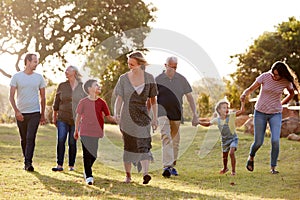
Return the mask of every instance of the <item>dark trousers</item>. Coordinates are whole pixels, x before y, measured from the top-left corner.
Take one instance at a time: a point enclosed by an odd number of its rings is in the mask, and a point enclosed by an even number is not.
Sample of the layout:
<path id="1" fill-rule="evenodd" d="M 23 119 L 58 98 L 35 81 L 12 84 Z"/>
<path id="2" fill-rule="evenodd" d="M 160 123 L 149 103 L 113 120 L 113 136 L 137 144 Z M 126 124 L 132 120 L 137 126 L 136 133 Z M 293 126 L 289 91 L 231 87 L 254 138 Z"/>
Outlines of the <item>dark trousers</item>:
<path id="1" fill-rule="evenodd" d="M 83 156 L 84 168 L 86 178 L 91 177 L 93 177 L 92 172 L 92 167 L 97 157 L 98 145 L 98 140 L 100 139 L 95 137 L 81 136 L 81 140 L 83 152 Z"/>
<path id="2" fill-rule="evenodd" d="M 27 113 L 21 114 L 25 117 L 23 121 L 17 121 L 17 125 L 19 130 L 21 141 L 21 145 L 24 158 L 24 164 L 29 167 L 32 163 L 33 153 L 34 155 L 35 141 L 37 132 L 41 116 L 39 112 L 34 112 L 36 113 Z"/>

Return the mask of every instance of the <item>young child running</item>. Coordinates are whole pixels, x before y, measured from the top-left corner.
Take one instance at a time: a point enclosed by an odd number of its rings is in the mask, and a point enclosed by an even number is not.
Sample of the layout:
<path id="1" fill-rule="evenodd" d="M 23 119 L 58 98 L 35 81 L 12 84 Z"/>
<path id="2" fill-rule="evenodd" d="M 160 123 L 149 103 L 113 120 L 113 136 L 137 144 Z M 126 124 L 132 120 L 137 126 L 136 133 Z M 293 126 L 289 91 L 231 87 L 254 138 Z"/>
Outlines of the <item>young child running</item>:
<path id="1" fill-rule="evenodd" d="M 235 151 L 237 150 L 238 140 L 238 139 L 235 128 L 235 122 L 236 116 L 237 116 L 241 115 L 244 111 L 244 103 L 241 103 L 241 107 L 239 111 L 229 113 L 229 108 L 230 104 L 226 99 L 222 99 L 216 104 L 215 109 L 217 116 L 210 121 L 205 120 L 201 120 L 200 119 L 199 124 L 203 126 L 218 125 L 219 131 L 220 129 L 222 139 L 221 141 L 223 156 L 223 168 L 220 172 L 220 174 L 224 174 L 229 170 L 227 166 L 228 158 L 228 154 L 230 155 L 232 170 L 231 175 L 235 175 L 236 173 L 235 167 L 236 165 Z"/>
<path id="2" fill-rule="evenodd" d="M 98 142 L 99 138 L 102 138 L 104 134 L 103 130 L 104 124 L 103 114 L 105 115 L 107 120 L 113 123 L 116 123 L 114 117 L 111 116 L 107 105 L 105 101 L 97 96 L 100 94 L 100 87 L 94 79 L 87 80 L 84 85 L 84 91 L 89 95 L 82 99 L 81 99 L 77 107 L 76 114 L 74 138 L 77 140 L 79 135 L 81 140 L 83 153 L 84 171 L 84 176 L 85 180 L 88 185 L 93 185 L 94 181 L 92 173 L 92 167 L 97 157 L 98 146 Z"/>

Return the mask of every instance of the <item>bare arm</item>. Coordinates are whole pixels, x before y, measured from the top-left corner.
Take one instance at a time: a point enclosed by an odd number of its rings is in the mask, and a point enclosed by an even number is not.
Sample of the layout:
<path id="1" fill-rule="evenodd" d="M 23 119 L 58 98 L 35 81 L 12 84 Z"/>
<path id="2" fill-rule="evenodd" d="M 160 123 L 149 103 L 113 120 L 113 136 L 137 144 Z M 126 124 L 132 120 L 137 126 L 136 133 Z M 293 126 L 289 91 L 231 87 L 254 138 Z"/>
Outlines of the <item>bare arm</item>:
<path id="1" fill-rule="evenodd" d="M 121 111 L 121 106 L 122 108 L 123 101 L 122 97 L 118 95 L 115 102 L 114 107 L 114 115 L 116 119 L 116 122 L 119 123 Z"/>
<path id="2" fill-rule="evenodd" d="M 287 104 L 294 96 L 294 89 L 292 88 L 293 89 L 289 88 L 287 89 L 289 93 L 281 102 L 282 106 L 284 104 Z"/>
<path id="3" fill-rule="evenodd" d="M 238 116 L 244 113 L 245 109 L 245 102 L 241 102 L 241 106 L 240 111 L 239 109 L 236 113 L 236 116 Z"/>
<path id="4" fill-rule="evenodd" d="M 258 88 L 259 88 L 261 84 L 256 81 L 251 85 L 251 86 L 244 90 L 241 96 L 240 97 L 241 102 L 245 102 L 246 97 Z"/>
<path id="5" fill-rule="evenodd" d="M 192 93 L 188 93 L 185 95 L 189 103 L 191 109 L 193 113 L 192 125 L 194 126 L 198 126 L 196 125 L 199 124 L 198 115 L 196 111 L 196 106 L 193 98 Z"/>
<path id="6" fill-rule="evenodd" d="M 40 100 L 41 108 L 41 115 L 40 124 L 43 125 L 44 125 L 46 121 L 45 120 L 45 111 L 46 101 L 45 92 L 45 88 L 40 88 L 40 94 L 41 102 Z"/>
<path id="7" fill-rule="evenodd" d="M 19 110 L 16 105 L 15 99 L 16 87 L 12 86 L 11 86 L 10 90 L 9 99 L 11 105 L 15 113 L 15 116 L 18 121 L 23 121 L 24 119 L 23 115 L 22 114 Z"/>
<path id="8" fill-rule="evenodd" d="M 205 121 L 201 120 L 200 119 L 199 124 L 202 126 L 208 127 L 212 125 L 209 121 Z"/>
<path id="9" fill-rule="evenodd" d="M 79 124 L 81 119 L 81 115 L 77 114 L 76 113 L 75 124 L 74 139 L 77 140 L 79 136 Z"/>
<path id="10" fill-rule="evenodd" d="M 117 123 L 115 118 L 113 116 L 109 115 L 104 117 L 110 122 L 116 124 Z"/>
<path id="11" fill-rule="evenodd" d="M 157 102 L 156 97 L 151 97 L 149 100 L 153 114 L 152 122 L 152 126 L 153 130 L 156 130 L 158 125 L 157 122 Z"/>

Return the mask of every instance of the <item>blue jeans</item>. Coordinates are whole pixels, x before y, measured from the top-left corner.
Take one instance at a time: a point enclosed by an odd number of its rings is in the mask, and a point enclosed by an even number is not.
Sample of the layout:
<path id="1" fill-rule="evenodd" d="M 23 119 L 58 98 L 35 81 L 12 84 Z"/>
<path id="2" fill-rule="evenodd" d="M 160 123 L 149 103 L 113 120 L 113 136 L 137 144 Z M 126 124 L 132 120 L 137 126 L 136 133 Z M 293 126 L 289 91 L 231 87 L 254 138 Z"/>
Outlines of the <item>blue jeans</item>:
<path id="1" fill-rule="evenodd" d="M 22 121 L 17 121 L 17 125 L 19 130 L 21 141 L 21 145 L 24 158 L 24 162 L 25 166 L 29 166 L 32 165 L 32 160 L 34 152 L 36 136 L 41 116 L 39 112 L 35 112 L 37 113 L 22 113 L 23 117 L 24 115 L 24 120 Z"/>
<path id="2" fill-rule="evenodd" d="M 74 166 L 76 157 L 77 148 L 76 144 L 76 140 L 74 138 L 75 125 L 70 125 L 67 123 L 61 121 L 57 121 L 57 164 L 63 166 L 64 161 L 65 149 L 65 143 L 68 135 L 69 157 L 69 166 Z"/>
<path id="3" fill-rule="evenodd" d="M 267 123 L 268 121 L 270 126 L 271 134 L 271 167 L 275 167 L 277 165 L 277 161 L 279 153 L 279 144 L 282 120 L 282 114 L 280 113 L 270 114 L 266 114 L 255 110 L 254 113 L 254 142 L 251 146 L 250 151 L 250 156 L 254 157 L 257 151 L 262 145 L 264 141 L 265 134 Z"/>

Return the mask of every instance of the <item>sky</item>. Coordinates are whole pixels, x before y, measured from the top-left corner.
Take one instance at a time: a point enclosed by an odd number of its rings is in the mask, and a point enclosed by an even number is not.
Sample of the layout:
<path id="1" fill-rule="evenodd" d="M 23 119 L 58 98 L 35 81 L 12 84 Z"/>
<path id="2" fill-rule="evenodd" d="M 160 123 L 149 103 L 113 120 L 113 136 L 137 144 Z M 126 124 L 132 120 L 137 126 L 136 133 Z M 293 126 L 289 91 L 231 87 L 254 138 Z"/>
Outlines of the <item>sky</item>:
<path id="1" fill-rule="evenodd" d="M 275 26 L 293 16 L 300 20 L 300 14 L 299 9 L 300 5 L 300 1 L 292 0 L 288 0 L 284 1 L 278 0 L 271 1 L 267 0 L 254 0 L 250 1 L 238 0 L 212 0 L 208 1 L 200 0 L 143 0 L 147 3 L 151 2 L 156 6 L 158 10 L 155 14 L 157 17 L 155 23 L 151 24 L 153 28 L 166 29 L 180 33 L 198 44 L 208 54 L 220 76 L 221 77 L 227 76 L 236 70 L 236 63 L 231 63 L 230 56 L 240 53 L 244 53 L 248 47 L 252 44 L 255 39 L 266 31 L 275 31 Z M 183 73 L 192 78 L 188 79 L 193 81 L 197 75 L 201 77 L 203 75 L 192 72 L 178 62 L 178 72 L 181 68 Z M 187 48 L 187 51 L 191 52 L 191 49 Z M 163 58 L 160 62 L 164 62 Z"/>
<path id="2" fill-rule="evenodd" d="M 156 16 L 156 22 L 149 24 L 155 29 L 160 29 L 169 31 L 175 37 L 174 44 L 182 48 L 183 51 L 165 48 L 160 48 L 159 44 L 150 47 L 150 51 L 146 56 L 150 66 L 159 66 L 163 67 L 166 57 L 176 55 L 179 59 L 177 71 L 186 76 L 190 82 L 195 81 L 200 78 L 206 76 L 204 70 L 215 68 L 221 78 L 237 70 L 235 63 L 230 63 L 230 56 L 240 53 L 244 53 L 257 37 L 267 31 L 275 31 L 274 27 L 283 21 L 287 21 L 289 17 L 294 16 L 300 21 L 300 14 L 299 9 L 300 5 L 300 1 L 296 0 L 287 0 L 283 1 L 279 0 L 254 0 L 250 1 L 240 0 L 208 0 L 143 0 L 147 3 L 151 3 L 159 10 L 153 14 Z M 198 46 L 191 48 L 186 44 L 176 40 L 177 35 L 183 36 L 187 40 Z M 10 80 L 2 75 L 0 79 L 0 84 L 8 85 Z M 11 62 L 9 57 L 1 56 L 0 63 L 9 63 Z M 0 64 L 6 70 L 13 73 L 12 66 Z M 70 64 L 78 64 L 76 59 L 70 59 Z M 199 64 L 194 58 L 199 54 Z M 189 57 L 192 52 L 193 58 Z M 207 59 L 207 63 L 202 61 Z M 196 69 L 201 67 L 200 71 Z"/>

